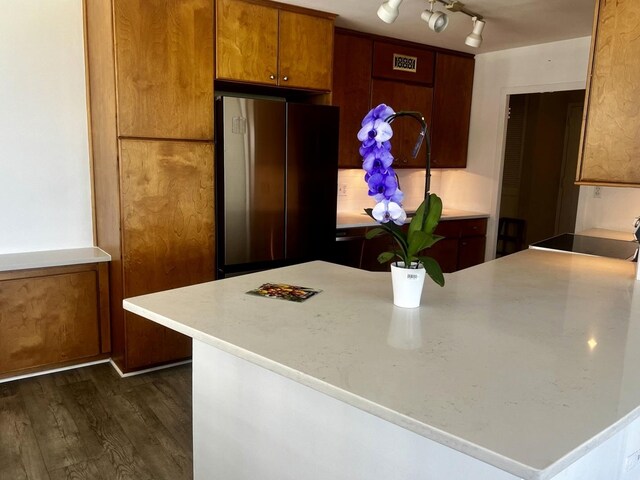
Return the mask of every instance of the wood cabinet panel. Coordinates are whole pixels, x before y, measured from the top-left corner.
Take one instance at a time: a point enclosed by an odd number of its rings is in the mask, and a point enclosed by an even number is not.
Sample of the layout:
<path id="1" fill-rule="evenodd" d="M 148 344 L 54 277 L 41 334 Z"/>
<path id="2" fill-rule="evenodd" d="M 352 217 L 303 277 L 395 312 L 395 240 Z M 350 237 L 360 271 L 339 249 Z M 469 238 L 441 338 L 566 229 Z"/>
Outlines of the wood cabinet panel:
<path id="1" fill-rule="evenodd" d="M 214 233 L 213 200 L 213 149 L 210 143 L 123 140 L 121 144 L 122 174 L 124 296 L 128 297 L 213 280 L 214 268 L 213 237 Z M 125 313 L 126 327 L 127 369 L 133 369 L 190 356 L 190 342 L 188 338 L 132 314 Z"/>
<path id="2" fill-rule="evenodd" d="M 475 236 L 473 237 L 466 237 L 461 239 L 459 243 L 458 262 L 458 271 L 484 262 L 486 240 L 486 236 Z"/>
<path id="3" fill-rule="evenodd" d="M 432 150 L 431 162 L 433 167 L 463 168 L 467 165 L 468 140 L 474 70 L 474 58 L 440 53 L 436 54 L 435 78 L 432 119 L 431 128 Z"/>
<path id="4" fill-rule="evenodd" d="M 120 136 L 136 137 L 213 140 L 213 9 L 210 0 L 114 0 L 117 70 L 118 124 Z"/>
<path id="5" fill-rule="evenodd" d="M 422 253 L 426 256 L 431 257 L 438 261 L 441 268 L 444 273 L 450 273 L 455 272 L 458 268 L 459 241 L 458 238 L 444 238 Z"/>
<path id="6" fill-rule="evenodd" d="M 376 41 L 374 42 L 373 65 L 372 76 L 378 78 L 403 81 L 403 82 L 420 83 L 430 86 L 433 84 L 434 72 L 434 55 L 433 51 L 422 48 L 417 48 L 400 44 Z M 415 72 L 394 69 L 394 55 L 414 57 L 416 61 L 416 65 Z"/>
<path id="7" fill-rule="evenodd" d="M 576 179 L 582 183 L 636 186 L 640 184 L 640 85 L 637 80 L 640 75 L 640 45 L 636 40 L 640 35 L 640 25 L 637 20 L 640 15 L 640 3 L 631 1 L 600 1 L 596 5 L 590 72 L 584 120 L 581 158 Z"/>
<path id="8" fill-rule="evenodd" d="M 333 105 L 340 106 L 339 143 L 339 168 L 362 168 L 362 159 L 359 153 L 360 142 L 356 139 L 362 119 L 370 109 L 371 87 L 371 60 L 373 44 L 371 39 L 359 36 L 336 32 L 335 37 L 333 81 Z"/>
<path id="9" fill-rule="evenodd" d="M 221 79 L 263 83 L 277 85 L 278 81 L 278 66 L 277 62 L 278 46 L 278 10 L 270 7 L 237 0 L 217 0 L 216 21 L 216 78 Z"/>
<path id="10" fill-rule="evenodd" d="M 372 79 L 372 106 L 384 103 L 390 106 L 396 111 L 406 110 L 421 112 L 429 126 L 431 122 L 432 102 L 433 89 L 429 87 L 388 80 Z M 392 153 L 394 157 L 394 168 L 426 168 L 426 142 L 423 143 L 416 158 L 412 158 L 412 152 L 420 131 L 420 125 L 414 120 L 407 117 L 399 117 L 392 124 L 394 134 L 392 140 Z"/>
<path id="11" fill-rule="evenodd" d="M 281 10 L 279 11 L 279 85 L 293 88 L 304 88 L 318 90 L 330 91 L 332 83 L 333 47 L 333 20 Z"/>
<path id="12" fill-rule="evenodd" d="M 39 273 L 34 276 L 0 281 L 0 323 L 2 330 L 0 337 L 0 374 L 4 374 L 47 365 L 53 365 L 96 356 L 101 353 L 100 307 L 98 289 L 98 269 L 66 273 L 58 272 L 53 275 Z"/>
<path id="13" fill-rule="evenodd" d="M 214 279 L 213 252 L 214 219 L 213 214 L 213 146 L 207 143 L 125 140 L 121 142 L 123 225 L 125 296 L 133 296 L 192 284 Z"/>

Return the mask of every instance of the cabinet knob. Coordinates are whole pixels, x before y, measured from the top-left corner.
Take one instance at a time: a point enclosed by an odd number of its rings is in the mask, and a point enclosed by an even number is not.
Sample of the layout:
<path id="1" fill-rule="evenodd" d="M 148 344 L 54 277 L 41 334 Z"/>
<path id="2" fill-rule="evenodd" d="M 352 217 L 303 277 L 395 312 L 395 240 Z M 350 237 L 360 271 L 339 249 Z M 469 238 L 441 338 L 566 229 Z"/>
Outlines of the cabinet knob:
<path id="1" fill-rule="evenodd" d="M 283 76 L 283 81 L 288 81 L 288 76 Z"/>
<path id="2" fill-rule="evenodd" d="M 269 75 L 269 77 L 271 80 L 275 80 L 276 78 L 277 77 L 273 74 Z"/>

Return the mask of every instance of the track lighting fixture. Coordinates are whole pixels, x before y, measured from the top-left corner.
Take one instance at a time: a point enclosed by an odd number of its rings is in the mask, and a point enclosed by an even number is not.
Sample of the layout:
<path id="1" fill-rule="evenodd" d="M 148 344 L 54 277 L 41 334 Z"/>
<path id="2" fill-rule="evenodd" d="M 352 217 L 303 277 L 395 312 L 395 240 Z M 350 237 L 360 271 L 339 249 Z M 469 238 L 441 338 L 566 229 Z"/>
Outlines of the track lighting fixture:
<path id="1" fill-rule="evenodd" d="M 471 47 L 477 48 L 481 45 L 482 41 L 482 32 L 486 23 L 482 20 L 478 19 L 477 17 L 473 17 L 473 28 L 472 33 L 467 36 L 465 40 L 465 44 Z"/>
<path id="2" fill-rule="evenodd" d="M 447 27 L 449 20 L 447 14 L 439 10 L 434 11 L 434 5 L 437 3 L 444 5 L 447 10 L 451 12 L 460 12 L 472 18 L 473 24 L 472 32 L 465 38 L 465 45 L 476 48 L 480 46 L 482 42 L 482 33 L 486 23 L 481 15 L 467 9 L 464 4 L 457 0 L 428 0 L 430 4 L 429 9 L 425 10 L 421 13 L 421 19 L 427 23 L 430 29 L 437 33 L 441 32 Z M 380 19 L 387 23 L 393 23 L 396 19 L 399 13 L 399 7 L 403 0 L 385 0 L 379 8 L 377 14 Z"/>
<path id="3" fill-rule="evenodd" d="M 421 19 L 425 21 L 428 25 L 430 29 L 437 33 L 439 33 L 444 30 L 447 26 L 449 21 L 447 14 L 440 11 L 433 11 L 435 0 L 430 0 L 430 6 L 429 10 L 423 11 L 421 15 Z"/>
<path id="4" fill-rule="evenodd" d="M 386 23 L 393 23 L 396 19 L 399 13 L 399 7 L 403 0 L 385 0 L 379 8 L 377 14 L 380 19 Z"/>

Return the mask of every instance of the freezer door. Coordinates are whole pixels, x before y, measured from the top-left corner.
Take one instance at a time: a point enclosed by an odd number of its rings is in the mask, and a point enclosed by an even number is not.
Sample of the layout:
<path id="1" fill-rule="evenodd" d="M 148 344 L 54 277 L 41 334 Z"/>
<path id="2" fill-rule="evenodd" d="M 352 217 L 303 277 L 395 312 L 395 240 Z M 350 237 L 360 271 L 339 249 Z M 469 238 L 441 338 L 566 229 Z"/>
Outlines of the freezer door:
<path id="1" fill-rule="evenodd" d="M 339 108 L 332 106 L 287 103 L 287 175 L 286 179 L 287 207 L 286 227 L 287 235 L 286 251 L 288 260 L 293 261 L 330 259 L 335 240 L 336 220 Z"/>
<path id="2" fill-rule="evenodd" d="M 285 205 L 285 102 L 231 97 L 223 97 L 223 155 L 217 162 L 222 162 L 223 196 L 224 265 L 244 264 L 284 259 Z"/>

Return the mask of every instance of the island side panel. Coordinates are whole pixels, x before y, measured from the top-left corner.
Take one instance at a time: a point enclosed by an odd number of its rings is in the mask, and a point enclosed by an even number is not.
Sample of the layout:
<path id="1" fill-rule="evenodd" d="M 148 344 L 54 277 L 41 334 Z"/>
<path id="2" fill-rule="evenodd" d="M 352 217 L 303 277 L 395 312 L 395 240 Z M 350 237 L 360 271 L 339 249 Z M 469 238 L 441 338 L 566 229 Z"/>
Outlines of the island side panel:
<path id="1" fill-rule="evenodd" d="M 476 480 L 519 480 L 519 478 L 443 445 L 418 435 L 333 398 L 199 341 L 193 340 L 193 380 L 194 480 L 221 478 L 232 480 L 260 478 L 264 480 L 323 480 L 329 478 L 336 480 L 386 480 L 390 478 L 432 480 L 447 478 L 472 478 Z"/>

